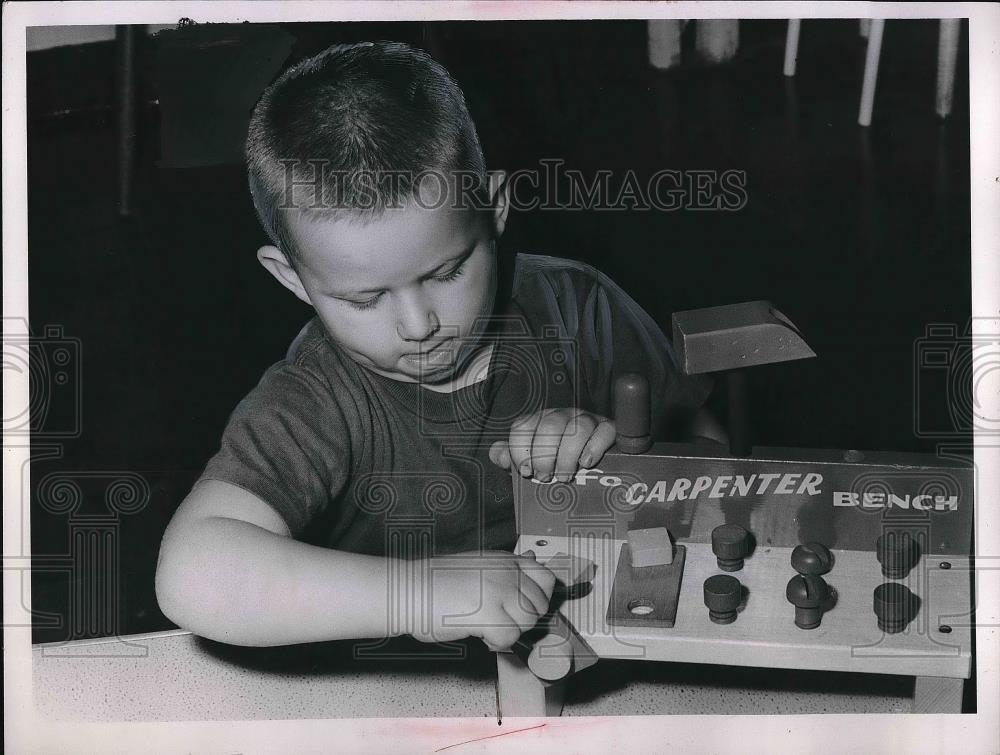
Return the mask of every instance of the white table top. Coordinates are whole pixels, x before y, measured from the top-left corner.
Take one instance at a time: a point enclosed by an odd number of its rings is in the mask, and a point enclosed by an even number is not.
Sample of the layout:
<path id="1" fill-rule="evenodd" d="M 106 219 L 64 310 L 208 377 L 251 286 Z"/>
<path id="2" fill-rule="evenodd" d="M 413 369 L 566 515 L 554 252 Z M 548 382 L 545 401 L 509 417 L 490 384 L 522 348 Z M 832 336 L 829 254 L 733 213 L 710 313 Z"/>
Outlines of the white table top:
<path id="1" fill-rule="evenodd" d="M 175 721 L 320 718 L 496 716 L 495 668 L 493 656 L 478 643 L 470 643 L 467 661 L 429 660 L 408 663 L 384 660 L 354 660 L 346 643 L 296 648 L 244 649 L 206 642 L 183 630 L 33 647 L 34 698 L 40 715 L 58 720 L 95 721 Z M 563 716 L 697 714 L 884 713 L 909 711 L 912 688 L 904 678 L 862 675 L 794 674 L 698 665 L 605 660 L 571 679 Z"/>

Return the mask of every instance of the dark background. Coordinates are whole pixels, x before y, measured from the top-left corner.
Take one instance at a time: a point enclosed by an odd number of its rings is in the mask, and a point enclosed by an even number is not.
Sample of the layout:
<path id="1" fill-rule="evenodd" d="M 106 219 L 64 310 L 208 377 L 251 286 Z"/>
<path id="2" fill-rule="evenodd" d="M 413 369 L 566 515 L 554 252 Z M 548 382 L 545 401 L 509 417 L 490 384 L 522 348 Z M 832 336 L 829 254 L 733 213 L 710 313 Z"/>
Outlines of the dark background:
<path id="1" fill-rule="evenodd" d="M 238 155 L 251 107 L 276 72 L 334 42 L 381 38 L 407 41 L 433 51 L 463 86 L 491 168 L 537 167 L 541 158 L 561 159 L 587 176 L 600 169 L 645 175 L 662 168 L 746 171 L 748 204 L 738 212 L 523 212 L 512 215 L 504 241 L 509 249 L 584 259 L 610 275 L 668 329 L 671 311 L 768 298 L 796 323 L 820 358 L 753 370 L 751 376 L 756 442 L 767 445 L 934 452 L 936 440 L 915 432 L 915 406 L 929 429 L 955 427 L 946 405 L 946 380 L 957 368 L 917 370 L 914 351 L 931 323 L 952 324 L 962 333 L 970 314 L 968 78 L 967 31 L 963 27 L 953 116 L 942 122 L 934 113 L 938 21 L 887 21 L 872 127 L 856 125 L 865 46 L 856 21 L 804 21 L 796 78 L 782 77 L 785 21 L 743 21 L 738 57 L 717 67 L 698 61 L 688 27 L 684 64 L 664 73 L 647 65 L 645 22 L 510 22 L 197 26 L 139 41 L 138 172 L 131 216 L 121 220 L 116 210 L 115 49 L 112 42 L 34 52 L 27 55 L 30 315 L 34 334 L 60 324 L 65 338 L 78 339 L 80 433 L 69 440 L 33 438 L 32 552 L 36 642 L 170 628 L 156 607 L 152 584 L 160 535 L 216 446 L 228 414 L 269 365 L 278 360 L 311 312 L 269 278 L 253 256 L 265 238 L 255 219 Z M 115 532 L 105 557 L 116 566 L 110 604 L 89 592 L 66 559 L 85 529 Z M 150 496 L 134 513 L 116 514 L 105 505 L 107 482 L 128 473 L 142 476 Z M 78 508 L 60 507 L 38 491 L 39 481 L 56 473 L 76 480 L 81 492 Z M 114 606 L 103 619 L 81 619 L 80 598 Z"/>

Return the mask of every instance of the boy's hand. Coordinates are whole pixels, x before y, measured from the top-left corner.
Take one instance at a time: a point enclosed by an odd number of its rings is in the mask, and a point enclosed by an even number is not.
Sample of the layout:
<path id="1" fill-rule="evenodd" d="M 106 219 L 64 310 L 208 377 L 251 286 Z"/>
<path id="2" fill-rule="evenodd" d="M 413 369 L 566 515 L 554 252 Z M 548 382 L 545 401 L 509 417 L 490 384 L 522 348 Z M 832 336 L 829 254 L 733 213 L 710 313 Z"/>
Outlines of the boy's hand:
<path id="1" fill-rule="evenodd" d="M 579 409 L 547 409 L 519 419 L 513 423 L 508 441 L 498 441 L 491 446 L 490 457 L 493 462 L 506 469 L 516 468 L 523 477 L 534 477 L 543 483 L 553 479 L 567 483 L 579 468 L 591 468 L 615 442 L 616 430 L 614 421 Z"/>
<path id="2" fill-rule="evenodd" d="M 409 600 L 410 605 L 423 606 L 416 621 L 411 621 L 407 633 L 424 642 L 444 642 L 479 636 L 490 649 L 495 651 L 508 649 L 547 612 L 556 580 L 552 572 L 532 559 L 504 552 L 478 552 L 428 559 L 420 562 Z"/>

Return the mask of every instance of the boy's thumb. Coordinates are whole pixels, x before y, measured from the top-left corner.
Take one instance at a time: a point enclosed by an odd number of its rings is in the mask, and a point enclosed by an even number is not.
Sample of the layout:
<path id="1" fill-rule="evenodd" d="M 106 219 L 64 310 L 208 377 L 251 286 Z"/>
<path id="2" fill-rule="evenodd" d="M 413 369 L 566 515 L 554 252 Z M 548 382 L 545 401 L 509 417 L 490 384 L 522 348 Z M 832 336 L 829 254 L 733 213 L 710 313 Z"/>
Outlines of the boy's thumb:
<path id="1" fill-rule="evenodd" d="M 489 453 L 489 457 L 492 462 L 504 469 L 511 469 L 511 459 L 508 442 L 501 440 L 493 443 L 490 448 Z"/>

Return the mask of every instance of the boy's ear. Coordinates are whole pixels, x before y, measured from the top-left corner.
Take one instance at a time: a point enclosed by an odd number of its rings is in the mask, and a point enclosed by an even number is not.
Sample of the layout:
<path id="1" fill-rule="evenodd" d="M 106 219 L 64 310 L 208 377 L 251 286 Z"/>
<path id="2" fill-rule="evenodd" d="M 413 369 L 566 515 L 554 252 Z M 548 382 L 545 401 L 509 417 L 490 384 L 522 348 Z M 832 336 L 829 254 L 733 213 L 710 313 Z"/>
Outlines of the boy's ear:
<path id="1" fill-rule="evenodd" d="M 261 265 L 298 298 L 307 304 L 312 305 L 311 301 L 301 282 L 299 276 L 282 251 L 275 246 L 265 245 L 258 249 L 257 258 Z"/>
<path id="2" fill-rule="evenodd" d="M 491 171 L 488 176 L 490 198 L 493 209 L 493 224 L 495 235 L 498 238 L 503 234 L 510 206 L 510 184 L 506 171 Z"/>

